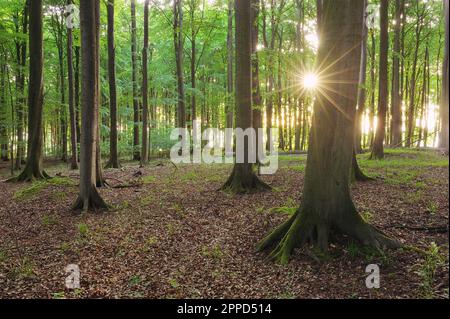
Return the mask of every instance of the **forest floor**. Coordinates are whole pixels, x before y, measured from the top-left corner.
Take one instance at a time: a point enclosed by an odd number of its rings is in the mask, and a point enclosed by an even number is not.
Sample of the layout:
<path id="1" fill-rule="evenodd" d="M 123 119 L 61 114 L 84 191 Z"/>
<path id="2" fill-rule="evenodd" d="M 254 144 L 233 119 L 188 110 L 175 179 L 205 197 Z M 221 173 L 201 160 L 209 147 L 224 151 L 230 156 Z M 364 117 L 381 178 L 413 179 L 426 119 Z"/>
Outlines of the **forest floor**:
<path id="1" fill-rule="evenodd" d="M 449 298 L 448 222 L 449 210 L 449 159 L 433 151 L 389 150 L 385 161 L 369 161 L 366 154 L 359 157 L 362 169 L 377 180 L 352 185 L 353 198 L 360 212 L 365 219 L 402 243 L 425 250 L 427 254 L 405 249 L 380 253 L 365 248 L 345 237 L 340 238 L 332 245 L 329 254 L 315 260 L 298 249 L 287 266 L 281 266 L 265 260 L 266 254 L 254 252 L 257 242 L 292 213 L 300 202 L 306 156 L 280 156 L 280 168 L 276 174 L 262 177 L 274 191 L 240 196 L 234 196 L 217 190 L 225 181 L 231 169 L 229 165 L 186 165 L 176 167 L 166 161 L 162 166 L 155 162 L 142 170 L 142 177 L 132 177 L 140 168 L 129 163 L 120 170 L 105 170 L 110 186 L 128 185 L 133 187 L 102 189 L 101 194 L 112 207 L 107 213 L 75 214 L 69 210 L 77 195 L 78 174 L 61 164 L 47 163 L 47 171 L 52 175 L 62 175 L 49 181 L 30 184 L 0 184 L 0 298 L 270 298 Z M 65 289 L 65 267 L 70 264 L 78 264 L 81 272 L 81 288 L 74 290 Z M 381 273 L 381 288 L 368 290 L 365 284 L 367 264 L 379 264 Z M 8 178 L 7 163 L 3 163 L 0 179 Z"/>

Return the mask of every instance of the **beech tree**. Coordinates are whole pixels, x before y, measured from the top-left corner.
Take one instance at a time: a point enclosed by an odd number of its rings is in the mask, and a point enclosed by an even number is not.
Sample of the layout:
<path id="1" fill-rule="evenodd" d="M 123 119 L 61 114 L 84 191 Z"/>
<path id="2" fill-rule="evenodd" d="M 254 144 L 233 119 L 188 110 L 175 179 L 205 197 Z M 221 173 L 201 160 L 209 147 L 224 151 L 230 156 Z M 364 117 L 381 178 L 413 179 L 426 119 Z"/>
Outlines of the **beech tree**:
<path id="1" fill-rule="evenodd" d="M 81 141 L 80 166 L 80 182 L 79 195 L 73 206 L 74 210 L 104 209 L 108 207 L 96 189 L 96 166 L 98 135 L 99 81 L 99 60 L 98 56 L 99 50 L 98 32 L 99 18 L 99 0 L 80 0 L 80 7 L 81 53 L 82 74 L 81 107 L 82 126 Z"/>
<path id="2" fill-rule="evenodd" d="M 326 91 L 326 96 L 318 91 L 314 107 L 313 123 L 309 146 L 302 201 L 298 210 L 290 219 L 281 225 L 258 244 L 259 251 L 275 247 L 268 257 L 281 263 L 287 263 L 294 248 L 299 247 L 310 242 L 323 251 L 328 250 L 330 230 L 344 233 L 368 245 L 378 248 L 385 247 L 398 247 L 397 243 L 372 226 L 365 222 L 358 213 L 352 200 L 349 187 L 354 135 L 353 124 L 357 101 L 359 69 L 353 66 L 360 65 L 361 53 L 359 44 L 362 38 L 364 8 L 362 1 L 342 0 L 323 0 L 321 8 L 322 12 L 320 23 L 321 38 L 317 64 L 326 70 L 327 84 L 321 89 Z"/>
<path id="3" fill-rule="evenodd" d="M 149 45 L 148 41 L 149 23 L 149 0 L 146 0 L 144 6 L 144 44 L 142 54 L 142 72 L 143 76 L 142 83 L 143 110 L 142 115 L 143 120 L 142 131 L 142 144 L 141 161 L 141 165 L 147 164 L 148 160 L 148 96 L 148 57 Z"/>
<path id="4" fill-rule="evenodd" d="M 380 50 L 379 73 L 379 86 L 378 111 L 376 133 L 372 150 L 371 158 L 376 159 L 380 159 L 384 158 L 384 144 L 386 133 L 386 118 L 388 106 L 388 59 L 389 37 L 388 29 L 389 25 L 388 15 L 389 11 L 389 4 L 388 0 L 381 0 L 380 15 Z"/>
<path id="5" fill-rule="evenodd" d="M 449 0 L 444 0 L 445 30 L 445 42 L 444 55 L 442 84 L 441 117 L 442 122 L 441 126 L 440 143 L 440 147 L 449 152 Z"/>
<path id="6" fill-rule="evenodd" d="M 116 78 L 115 46 L 114 15 L 114 0 L 107 0 L 107 9 L 108 25 L 107 29 L 108 35 L 108 66 L 109 86 L 110 108 L 110 150 L 109 161 L 106 167 L 116 168 L 120 168 L 118 157 L 118 142 L 117 119 L 117 101 Z"/>
<path id="7" fill-rule="evenodd" d="M 236 127 L 245 130 L 253 127 L 252 102 L 252 7 L 252 2 L 245 0 L 236 0 L 235 11 L 235 21 L 236 25 L 235 36 L 236 72 L 236 88 L 235 92 L 236 108 Z M 253 163 L 250 163 L 248 154 L 253 151 L 255 147 L 248 137 L 244 142 L 244 163 L 235 163 L 233 170 L 229 178 L 222 188 L 230 191 L 234 193 L 245 193 L 258 190 L 270 189 L 270 187 L 259 179 L 253 171 Z"/>
<path id="8" fill-rule="evenodd" d="M 42 157 L 43 135 L 42 124 L 44 91 L 43 84 L 43 13 L 42 0 L 34 0 L 30 2 L 29 40 L 30 52 L 29 74 L 28 97 L 28 141 L 26 166 L 20 175 L 11 181 L 32 181 L 36 179 L 45 179 L 49 177 L 42 168 Z"/>

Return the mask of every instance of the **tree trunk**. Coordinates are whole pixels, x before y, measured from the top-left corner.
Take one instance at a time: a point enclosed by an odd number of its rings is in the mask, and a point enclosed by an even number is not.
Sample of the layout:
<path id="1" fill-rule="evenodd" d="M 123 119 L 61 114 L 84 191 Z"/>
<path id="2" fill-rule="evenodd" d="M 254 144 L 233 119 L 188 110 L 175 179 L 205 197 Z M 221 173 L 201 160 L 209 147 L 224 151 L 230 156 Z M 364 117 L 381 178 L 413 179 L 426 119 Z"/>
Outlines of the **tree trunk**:
<path id="1" fill-rule="evenodd" d="M 25 168 L 19 176 L 13 179 L 15 181 L 32 181 L 36 179 L 44 179 L 50 177 L 42 170 L 42 153 L 43 135 L 42 124 L 43 102 L 43 13 L 42 0 L 34 0 L 30 2 L 30 30 L 29 34 L 30 56 L 29 76 L 28 101 L 28 137 L 27 160 Z"/>
<path id="2" fill-rule="evenodd" d="M 174 34 L 174 43 L 176 63 L 177 91 L 178 95 L 177 98 L 178 102 L 177 115 L 177 124 L 179 128 L 185 128 L 186 126 L 185 96 L 184 79 L 183 56 L 183 49 L 184 45 L 183 34 L 183 19 L 182 0 L 174 0 L 173 13 L 174 11 L 174 22 L 173 26 Z"/>
<path id="3" fill-rule="evenodd" d="M 361 47 L 361 60 L 359 80 L 358 101 L 356 114 L 355 119 L 355 151 L 357 154 L 362 153 L 362 147 L 361 143 L 362 133 L 362 123 L 365 106 L 366 100 L 366 82 L 367 60 L 367 43 L 368 29 L 365 22 L 363 28 L 363 39 Z M 367 5 L 367 1 L 364 1 L 364 7 L 368 6 Z"/>
<path id="4" fill-rule="evenodd" d="M 75 113 L 74 86 L 73 61 L 73 39 L 72 28 L 67 28 L 67 54 L 68 76 L 68 84 L 69 112 L 71 135 L 71 155 L 72 153 L 71 162 L 71 169 L 78 169 L 78 161 L 77 138 L 76 120 Z M 68 5 L 72 4 L 72 0 L 68 0 Z"/>
<path id="5" fill-rule="evenodd" d="M 99 69 L 98 49 L 99 45 L 97 27 L 99 23 L 98 18 L 99 0 L 80 0 L 80 18 L 81 38 L 82 60 L 82 93 L 81 97 L 82 115 L 81 155 L 80 158 L 80 191 L 79 196 L 72 209 L 86 211 L 90 209 L 98 209 L 107 208 L 106 204 L 100 196 L 96 188 L 96 163 L 98 124 L 99 92 L 98 67 Z"/>
<path id="6" fill-rule="evenodd" d="M 388 60 L 389 38 L 389 29 L 388 31 L 389 22 L 388 18 L 389 6 L 388 0 L 381 0 L 380 16 L 380 41 L 379 84 L 378 118 L 378 120 L 375 138 L 372 150 L 371 158 L 376 159 L 380 159 L 384 158 L 384 143 L 386 132 L 386 119 L 388 104 Z"/>
<path id="7" fill-rule="evenodd" d="M 6 75 L 6 64 L 2 64 L 0 67 L 0 148 L 0 159 L 3 161 L 8 161 L 8 141 L 7 118 L 7 98 Z"/>
<path id="8" fill-rule="evenodd" d="M 133 96 L 133 117 L 134 121 L 133 132 L 133 147 L 134 149 L 133 154 L 133 158 L 136 162 L 140 160 L 139 137 L 139 108 L 138 99 L 137 70 L 137 50 L 136 27 L 136 0 L 131 0 L 131 43 L 132 65 L 132 74 Z"/>
<path id="9" fill-rule="evenodd" d="M 393 247 L 398 246 L 373 227 L 364 222 L 357 212 L 352 200 L 349 187 L 354 135 L 353 122 L 356 110 L 359 72 L 354 66 L 360 64 L 361 55 L 360 46 L 363 24 L 363 2 L 348 0 L 323 0 L 323 16 L 321 23 L 321 42 L 318 54 L 318 65 L 324 65 L 330 74 L 328 83 L 330 90 L 325 97 L 318 91 L 314 107 L 313 126 L 309 146 L 303 194 L 303 201 L 296 214 L 260 242 L 259 249 L 265 249 L 277 245 L 268 258 L 284 264 L 289 261 L 293 249 L 310 242 L 323 251 L 327 250 L 331 230 L 347 234 L 367 245 L 379 248 L 383 246 Z M 340 58 L 339 63 L 333 64 L 336 58 Z M 339 110 L 333 105 L 340 105 Z"/>
<path id="10" fill-rule="evenodd" d="M 259 13 L 260 9 L 259 5 L 261 0 L 251 0 L 251 6 L 252 40 L 252 93 L 252 125 L 255 130 L 257 142 L 255 146 L 255 151 L 257 155 L 259 150 L 258 148 L 259 130 L 262 127 L 262 100 L 260 88 L 259 71 L 259 58 L 258 54 L 259 32 Z"/>
<path id="11" fill-rule="evenodd" d="M 253 127 L 252 118 L 252 20 L 252 2 L 247 0 L 236 0 L 235 12 L 236 22 L 236 29 L 235 33 L 236 45 L 235 51 L 236 57 L 236 127 L 245 130 Z M 250 163 L 249 158 L 249 154 L 254 151 L 254 145 L 246 138 L 244 144 L 244 163 L 235 163 L 232 173 L 228 180 L 222 188 L 223 190 L 227 190 L 233 193 L 241 194 L 263 189 L 269 189 L 270 187 L 258 179 L 252 168 L 254 163 Z"/>
<path id="12" fill-rule="evenodd" d="M 449 0 L 444 0 L 445 16 L 445 46 L 443 67 L 442 90 L 442 97 L 440 113 L 441 121 L 440 146 L 442 148 L 448 153 L 449 151 Z"/>
<path id="13" fill-rule="evenodd" d="M 234 111 L 233 113 L 234 105 L 233 93 L 234 89 L 233 68 L 234 51 L 233 48 L 233 12 L 234 0 L 228 0 L 228 17 L 227 40 L 227 95 L 226 118 L 226 128 L 230 129 L 234 128 Z M 232 145 L 233 138 L 232 134 L 227 134 L 226 139 L 226 145 Z M 227 154 L 227 156 L 232 156 L 232 154 Z"/>
<path id="14" fill-rule="evenodd" d="M 400 85 L 400 66 L 401 44 L 401 32 L 402 26 L 401 22 L 402 18 L 402 14 L 404 14 L 404 8 L 401 0 L 396 0 L 395 7 L 395 18 L 396 22 L 395 27 L 394 46 L 393 57 L 392 86 L 392 121 L 391 125 L 392 139 L 391 144 L 393 147 L 397 147 L 401 146 L 402 140 L 402 125 Z"/>
<path id="15" fill-rule="evenodd" d="M 115 49 L 114 10 L 114 0 L 108 0 L 107 5 L 107 10 L 108 26 L 107 30 L 108 36 L 108 68 L 109 86 L 110 108 L 110 153 L 109 160 L 107 167 L 116 169 L 120 167 L 118 157 L 118 141 L 117 118 L 117 101 L 116 82 Z"/>
<path id="16" fill-rule="evenodd" d="M 142 139 L 142 146 L 141 161 L 141 165 L 146 165 L 148 161 L 148 103 L 148 45 L 149 21 L 149 0 L 146 0 L 144 7 L 144 41 L 142 57 L 142 72 L 143 76 L 142 83 L 143 110 L 143 114 Z"/>

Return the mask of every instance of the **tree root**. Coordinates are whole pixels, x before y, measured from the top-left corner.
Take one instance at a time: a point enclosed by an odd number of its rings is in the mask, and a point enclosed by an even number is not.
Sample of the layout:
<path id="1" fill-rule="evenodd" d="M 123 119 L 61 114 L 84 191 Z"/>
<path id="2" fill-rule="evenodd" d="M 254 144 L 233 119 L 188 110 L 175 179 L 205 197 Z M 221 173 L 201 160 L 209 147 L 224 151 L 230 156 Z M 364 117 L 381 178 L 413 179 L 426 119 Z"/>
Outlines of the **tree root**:
<path id="1" fill-rule="evenodd" d="M 261 241 L 259 243 L 257 247 L 258 251 L 263 251 L 275 247 L 268 255 L 268 259 L 284 265 L 288 263 L 293 250 L 309 244 L 324 252 L 328 251 L 329 241 L 329 235 L 332 228 L 346 234 L 359 241 L 364 245 L 377 249 L 381 253 L 383 249 L 400 248 L 401 244 L 396 241 L 391 239 L 382 232 L 370 225 L 364 222 L 355 210 L 354 214 L 350 213 L 346 222 L 328 224 L 322 221 L 319 221 L 306 210 L 300 210 L 289 219 L 289 220 L 282 224 Z"/>
<path id="2" fill-rule="evenodd" d="M 90 210 L 96 211 L 101 210 L 107 210 L 110 208 L 109 207 L 106 203 L 101 197 L 96 189 L 97 188 L 92 187 L 91 191 L 89 192 L 89 196 L 86 197 L 88 198 L 83 198 L 79 195 L 77 199 L 72 207 L 72 210 L 77 211 L 81 211 L 86 212 Z"/>
<path id="3" fill-rule="evenodd" d="M 29 170 L 25 169 L 22 173 L 15 177 L 10 178 L 5 181 L 6 183 L 25 182 L 33 182 L 37 180 L 47 180 L 52 178 L 44 171 L 38 172 L 31 172 L 31 170 Z"/>
<path id="4" fill-rule="evenodd" d="M 269 191 L 273 188 L 258 178 L 258 176 L 253 172 L 248 176 L 241 178 L 236 175 L 235 170 L 233 172 L 227 181 L 219 190 L 232 193 L 233 194 L 245 194 L 252 193 L 260 191 Z"/>

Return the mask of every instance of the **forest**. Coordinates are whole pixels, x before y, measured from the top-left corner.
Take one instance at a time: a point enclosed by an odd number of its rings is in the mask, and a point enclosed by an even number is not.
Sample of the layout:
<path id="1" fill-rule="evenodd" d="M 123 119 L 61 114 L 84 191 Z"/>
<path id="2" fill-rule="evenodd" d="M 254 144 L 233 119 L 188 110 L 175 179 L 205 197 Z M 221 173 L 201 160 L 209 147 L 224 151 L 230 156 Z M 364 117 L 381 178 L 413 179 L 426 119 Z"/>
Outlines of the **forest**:
<path id="1" fill-rule="evenodd" d="M 449 299 L 449 0 L 0 0 L 0 299 L 118 299 Z M 254 311 L 268 312 L 263 306 Z"/>

